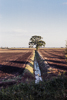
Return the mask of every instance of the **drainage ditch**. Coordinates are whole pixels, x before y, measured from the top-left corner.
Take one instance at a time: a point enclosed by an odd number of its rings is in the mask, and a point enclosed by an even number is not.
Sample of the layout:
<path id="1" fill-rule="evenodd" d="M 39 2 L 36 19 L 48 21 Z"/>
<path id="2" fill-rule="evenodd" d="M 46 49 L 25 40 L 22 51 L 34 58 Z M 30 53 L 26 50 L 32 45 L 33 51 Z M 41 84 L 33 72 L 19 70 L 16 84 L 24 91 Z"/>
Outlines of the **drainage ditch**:
<path id="1" fill-rule="evenodd" d="M 34 69 L 35 73 L 34 71 L 35 75 L 35 83 L 40 83 L 38 82 L 42 81 L 41 72 L 39 68 L 38 62 L 37 61 L 35 56 L 34 61 Z"/>

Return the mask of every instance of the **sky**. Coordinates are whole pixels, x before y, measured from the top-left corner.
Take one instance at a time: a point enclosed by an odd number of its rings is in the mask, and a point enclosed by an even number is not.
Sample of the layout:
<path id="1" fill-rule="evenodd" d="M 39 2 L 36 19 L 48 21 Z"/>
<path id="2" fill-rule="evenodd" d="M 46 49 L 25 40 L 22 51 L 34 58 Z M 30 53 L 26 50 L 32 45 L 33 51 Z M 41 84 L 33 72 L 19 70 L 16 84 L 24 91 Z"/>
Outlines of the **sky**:
<path id="1" fill-rule="evenodd" d="M 65 47 L 66 41 L 64 40 L 67 40 L 67 0 L 0 0 L 0 47 L 28 47 L 28 44 L 31 37 L 35 35 L 42 36 L 44 41 L 46 42 L 45 48 L 46 47 Z"/>

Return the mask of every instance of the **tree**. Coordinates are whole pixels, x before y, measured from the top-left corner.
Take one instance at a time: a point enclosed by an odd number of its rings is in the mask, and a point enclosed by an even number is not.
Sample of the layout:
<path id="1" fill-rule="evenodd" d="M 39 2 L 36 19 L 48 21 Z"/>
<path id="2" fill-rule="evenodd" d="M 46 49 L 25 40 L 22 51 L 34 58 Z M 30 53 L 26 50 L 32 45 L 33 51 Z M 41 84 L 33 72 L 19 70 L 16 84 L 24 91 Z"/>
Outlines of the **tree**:
<path id="1" fill-rule="evenodd" d="M 38 50 L 39 47 L 44 46 L 45 46 L 46 43 L 42 40 L 40 39 L 44 39 L 40 36 L 37 36 L 35 35 L 30 38 L 29 47 L 36 45 L 34 46 L 36 46 L 36 50 Z"/>

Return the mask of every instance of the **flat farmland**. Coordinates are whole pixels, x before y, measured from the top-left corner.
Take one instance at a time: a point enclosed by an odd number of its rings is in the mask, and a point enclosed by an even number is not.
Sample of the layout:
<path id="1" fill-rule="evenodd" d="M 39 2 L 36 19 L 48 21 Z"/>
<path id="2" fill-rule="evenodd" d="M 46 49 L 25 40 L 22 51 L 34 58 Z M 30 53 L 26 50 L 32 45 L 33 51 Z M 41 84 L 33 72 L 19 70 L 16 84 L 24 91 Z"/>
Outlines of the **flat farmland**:
<path id="1" fill-rule="evenodd" d="M 60 49 L 62 48 L 56 48 L 50 49 L 44 48 L 46 49 L 39 49 L 38 51 L 43 60 L 47 65 L 48 63 L 50 67 L 48 69 L 48 73 L 51 73 L 51 75 L 58 75 L 64 73 L 66 73 L 67 75 L 67 64 L 65 60 L 65 49 L 64 48 Z"/>
<path id="2" fill-rule="evenodd" d="M 33 54 L 33 49 L 0 49 L 0 80 L 6 78 L 7 77 L 11 78 L 9 77 L 14 77 L 18 75 L 22 74 L 26 66 L 26 64 L 28 64 L 30 60 L 30 56 L 31 58 Z"/>

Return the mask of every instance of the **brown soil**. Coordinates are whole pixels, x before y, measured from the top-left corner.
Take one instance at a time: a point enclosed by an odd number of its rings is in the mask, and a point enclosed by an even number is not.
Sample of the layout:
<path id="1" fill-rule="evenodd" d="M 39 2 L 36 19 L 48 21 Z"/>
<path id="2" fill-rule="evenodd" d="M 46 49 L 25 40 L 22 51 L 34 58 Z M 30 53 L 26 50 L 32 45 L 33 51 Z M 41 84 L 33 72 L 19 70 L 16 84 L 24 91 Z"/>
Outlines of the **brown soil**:
<path id="1" fill-rule="evenodd" d="M 48 65 L 49 65 L 47 73 L 48 73 L 47 77 L 50 78 L 51 76 L 55 76 L 64 74 L 64 72 L 66 76 L 67 74 L 67 64 L 65 60 L 65 52 L 64 54 L 65 50 L 66 49 L 39 49 L 39 51 L 38 51 L 44 62 L 45 64 L 46 62 L 46 69 Z M 44 66 L 44 68 L 43 71 L 45 68 Z M 44 77 L 45 77 L 45 76 L 44 75 Z"/>
<path id="2" fill-rule="evenodd" d="M 10 79 L 22 74 L 24 71 L 26 64 L 28 64 L 30 60 L 31 55 L 32 57 L 33 49 L 26 49 L 15 51 L 17 50 L 7 50 L 9 49 L 5 50 L 4 48 L 3 52 L 1 48 L 0 50 L 0 82 L 4 79 Z"/>

